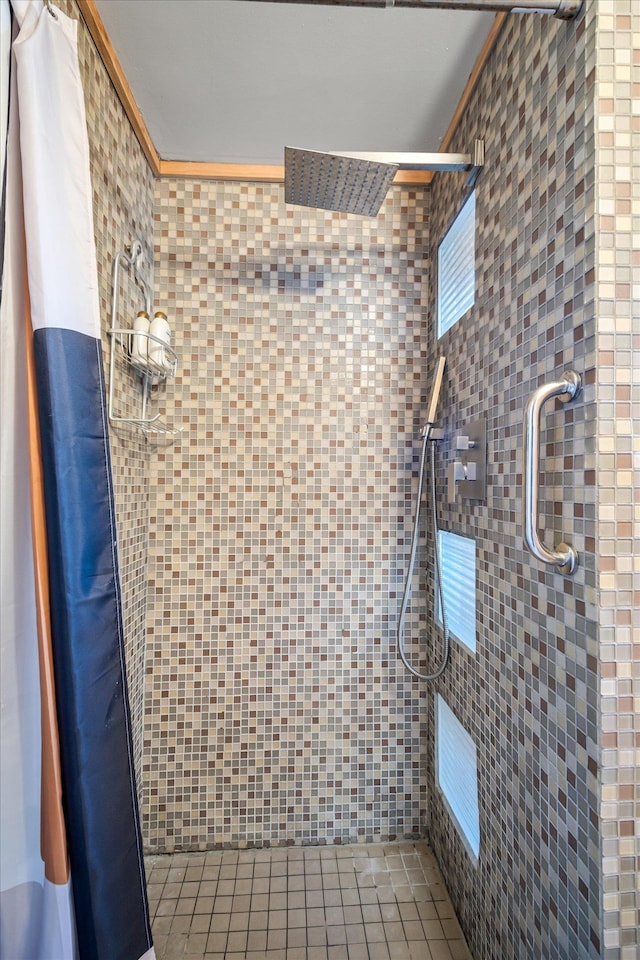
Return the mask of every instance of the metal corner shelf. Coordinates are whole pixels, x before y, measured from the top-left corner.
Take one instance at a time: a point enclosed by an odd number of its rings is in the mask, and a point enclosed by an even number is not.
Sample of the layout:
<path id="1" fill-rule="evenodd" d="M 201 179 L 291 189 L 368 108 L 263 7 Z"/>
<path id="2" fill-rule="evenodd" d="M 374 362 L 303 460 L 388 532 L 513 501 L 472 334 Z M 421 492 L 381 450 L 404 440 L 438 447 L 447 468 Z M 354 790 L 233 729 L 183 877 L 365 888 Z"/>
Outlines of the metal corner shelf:
<path id="1" fill-rule="evenodd" d="M 160 413 L 153 416 L 148 415 L 148 404 L 151 387 L 175 375 L 179 359 L 177 353 L 164 341 L 150 333 L 118 326 L 119 267 L 129 270 L 133 269 L 134 280 L 144 294 L 147 314 L 151 312 L 151 298 L 148 286 L 139 274 L 138 265 L 142 255 L 142 243 L 137 240 L 114 258 L 112 277 L 112 300 L 111 325 L 107 333 L 111 340 L 108 409 L 109 422 L 114 425 L 126 425 L 138 427 L 148 441 L 163 438 L 172 442 L 183 432 L 182 428 L 174 428 L 162 421 Z M 124 417 L 116 414 L 114 401 L 115 385 L 115 364 L 118 347 L 123 358 L 140 377 L 142 385 L 141 412 L 139 417 Z M 162 345 L 167 364 L 159 364 L 149 357 L 143 360 L 132 355 L 132 339 L 134 335 Z"/>

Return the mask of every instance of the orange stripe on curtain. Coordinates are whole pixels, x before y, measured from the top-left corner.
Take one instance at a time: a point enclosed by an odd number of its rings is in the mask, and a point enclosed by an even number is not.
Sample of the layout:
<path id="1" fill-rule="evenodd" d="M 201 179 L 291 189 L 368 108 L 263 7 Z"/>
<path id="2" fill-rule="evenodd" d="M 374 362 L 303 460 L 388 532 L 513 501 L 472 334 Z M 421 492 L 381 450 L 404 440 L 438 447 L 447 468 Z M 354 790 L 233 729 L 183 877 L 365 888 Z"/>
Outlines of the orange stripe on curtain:
<path id="1" fill-rule="evenodd" d="M 45 877 L 53 884 L 65 884 L 70 880 L 66 836 L 62 805 L 62 790 L 51 636 L 49 596 L 49 581 L 43 483 L 33 345 L 33 333 L 27 276 L 25 271 L 25 329 L 27 392 L 32 525 L 41 700 L 42 772 L 41 801 L 41 853 L 45 868 Z"/>

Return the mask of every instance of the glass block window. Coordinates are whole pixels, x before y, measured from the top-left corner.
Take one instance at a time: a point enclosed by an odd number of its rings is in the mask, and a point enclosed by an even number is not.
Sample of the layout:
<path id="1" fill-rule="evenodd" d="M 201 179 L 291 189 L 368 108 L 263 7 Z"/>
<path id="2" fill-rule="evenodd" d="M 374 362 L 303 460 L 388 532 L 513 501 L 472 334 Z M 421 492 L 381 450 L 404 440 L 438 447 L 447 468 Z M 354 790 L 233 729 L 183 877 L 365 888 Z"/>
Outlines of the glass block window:
<path id="1" fill-rule="evenodd" d="M 456 826 L 470 854 L 476 862 L 479 855 L 480 839 L 477 763 L 477 750 L 471 737 L 441 696 L 437 694 L 436 703 L 436 717 L 437 783 Z"/>
<path id="2" fill-rule="evenodd" d="M 440 337 L 448 330 L 473 306 L 475 297 L 475 190 L 467 200 L 443 239 L 438 249 L 437 306 L 437 336 Z"/>
<path id="3" fill-rule="evenodd" d="M 438 534 L 440 550 L 444 597 L 448 626 L 452 635 L 472 652 L 476 652 L 476 540 L 440 530 Z M 438 594 L 436 605 L 438 619 L 442 624 L 442 614 Z"/>

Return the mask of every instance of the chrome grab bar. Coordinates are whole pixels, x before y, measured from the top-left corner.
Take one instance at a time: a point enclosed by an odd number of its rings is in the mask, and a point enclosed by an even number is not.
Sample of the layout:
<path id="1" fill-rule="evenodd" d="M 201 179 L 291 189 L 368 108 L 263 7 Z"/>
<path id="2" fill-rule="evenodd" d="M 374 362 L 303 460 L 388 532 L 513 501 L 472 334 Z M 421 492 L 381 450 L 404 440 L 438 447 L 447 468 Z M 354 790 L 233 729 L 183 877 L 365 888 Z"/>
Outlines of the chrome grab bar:
<path id="1" fill-rule="evenodd" d="M 559 543 L 553 551 L 546 548 L 538 536 L 538 514 L 540 451 L 540 420 L 542 409 L 547 400 L 558 396 L 562 402 L 568 402 L 576 397 L 581 387 L 581 377 L 573 371 L 565 371 L 560 381 L 545 385 L 535 390 L 526 404 L 524 422 L 523 512 L 523 526 L 525 543 L 534 557 L 546 563 L 556 565 L 561 573 L 572 574 L 578 563 L 578 554 L 574 548 L 564 543 Z"/>

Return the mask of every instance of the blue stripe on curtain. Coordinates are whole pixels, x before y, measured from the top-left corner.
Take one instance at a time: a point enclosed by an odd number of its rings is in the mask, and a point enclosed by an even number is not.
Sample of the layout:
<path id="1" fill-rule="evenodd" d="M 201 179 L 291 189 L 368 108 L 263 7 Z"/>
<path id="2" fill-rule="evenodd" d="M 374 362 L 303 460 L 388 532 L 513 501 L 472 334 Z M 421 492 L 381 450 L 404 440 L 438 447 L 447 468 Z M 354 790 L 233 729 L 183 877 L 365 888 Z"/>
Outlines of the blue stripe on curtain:
<path id="1" fill-rule="evenodd" d="M 35 330 L 34 342 L 41 431 L 51 585 L 52 627 L 65 808 L 80 958 L 84 960 L 138 960 L 152 945 L 145 881 L 127 693 L 111 470 L 104 405 L 104 382 L 100 341 L 75 331 L 53 328 Z"/>

